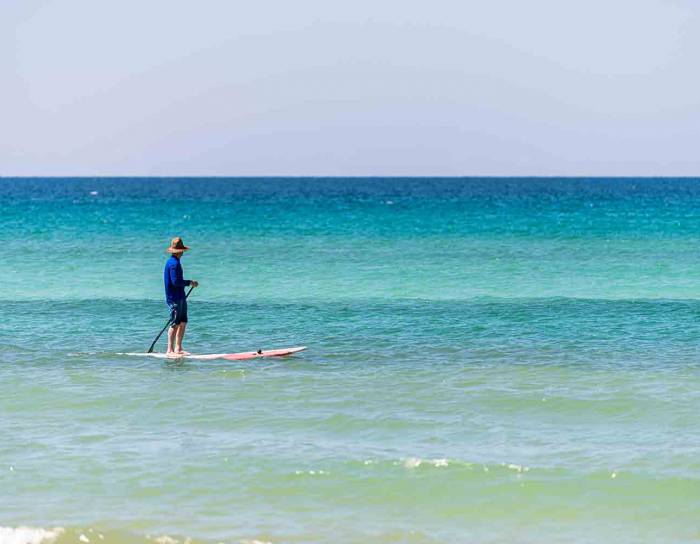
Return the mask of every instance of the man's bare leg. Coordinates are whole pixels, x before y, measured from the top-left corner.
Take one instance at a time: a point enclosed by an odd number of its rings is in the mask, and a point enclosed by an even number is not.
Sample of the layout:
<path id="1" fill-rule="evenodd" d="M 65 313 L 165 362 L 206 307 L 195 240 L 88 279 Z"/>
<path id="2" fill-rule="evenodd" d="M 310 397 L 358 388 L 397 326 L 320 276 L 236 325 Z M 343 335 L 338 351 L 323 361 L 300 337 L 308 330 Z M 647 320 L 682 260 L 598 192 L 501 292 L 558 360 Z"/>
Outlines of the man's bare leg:
<path id="1" fill-rule="evenodd" d="M 181 355 L 189 355 L 189 353 L 184 351 L 182 347 L 182 343 L 185 333 L 186 327 L 186 323 L 181 323 L 177 328 L 175 338 L 175 352 Z"/>
<path id="2" fill-rule="evenodd" d="M 167 341 L 167 348 L 166 355 L 172 355 L 176 352 L 175 348 L 176 344 L 176 335 L 179 325 L 171 325 L 168 330 Z"/>

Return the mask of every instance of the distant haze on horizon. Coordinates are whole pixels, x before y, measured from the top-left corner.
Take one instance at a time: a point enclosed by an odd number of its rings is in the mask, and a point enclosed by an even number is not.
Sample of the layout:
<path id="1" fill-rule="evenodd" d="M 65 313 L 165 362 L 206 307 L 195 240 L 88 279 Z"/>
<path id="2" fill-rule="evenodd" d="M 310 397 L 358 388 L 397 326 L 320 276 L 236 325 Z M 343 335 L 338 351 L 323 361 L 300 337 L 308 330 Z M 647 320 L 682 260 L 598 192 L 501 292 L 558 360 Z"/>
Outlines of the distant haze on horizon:
<path id="1" fill-rule="evenodd" d="M 499 175 L 508 176 L 591 175 L 700 176 L 700 28 L 700 3 L 694 0 L 480 1 L 357 0 L 348 3 L 317 0 L 240 2 L 235 0 L 179 1 L 4 0 L 0 6 L 0 176 L 97 175 L 349 175 Z"/>

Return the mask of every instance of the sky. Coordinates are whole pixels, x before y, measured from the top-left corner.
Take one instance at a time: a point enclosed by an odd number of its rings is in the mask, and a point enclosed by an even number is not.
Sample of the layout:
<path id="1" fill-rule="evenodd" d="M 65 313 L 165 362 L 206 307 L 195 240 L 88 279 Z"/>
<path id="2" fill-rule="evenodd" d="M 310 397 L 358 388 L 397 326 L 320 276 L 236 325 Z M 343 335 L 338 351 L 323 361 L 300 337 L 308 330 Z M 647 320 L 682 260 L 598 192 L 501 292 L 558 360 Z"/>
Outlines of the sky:
<path id="1" fill-rule="evenodd" d="M 0 176 L 193 175 L 436 176 L 488 175 L 525 176 L 700 175 L 700 3 L 696 0 L 273 0 L 0 0 Z"/>

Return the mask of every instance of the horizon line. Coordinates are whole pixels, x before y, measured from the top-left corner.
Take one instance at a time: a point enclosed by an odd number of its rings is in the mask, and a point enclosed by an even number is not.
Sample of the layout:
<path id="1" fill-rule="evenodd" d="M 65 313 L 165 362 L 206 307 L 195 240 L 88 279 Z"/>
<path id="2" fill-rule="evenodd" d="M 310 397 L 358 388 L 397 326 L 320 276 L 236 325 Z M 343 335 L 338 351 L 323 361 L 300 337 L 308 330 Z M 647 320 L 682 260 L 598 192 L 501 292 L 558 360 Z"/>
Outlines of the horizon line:
<path id="1" fill-rule="evenodd" d="M 477 178 L 486 179 L 700 179 L 700 175 L 570 175 L 485 175 L 475 174 L 453 175 L 326 175 L 301 174 L 287 175 L 283 174 L 263 175 L 204 175 L 200 174 L 194 175 L 144 175 L 140 174 L 132 175 L 119 174 L 113 175 L 98 174 L 94 175 L 64 175 L 0 175 L 0 179 L 94 179 L 98 178 L 107 179 L 375 179 L 379 178 L 386 179 L 473 179 Z"/>

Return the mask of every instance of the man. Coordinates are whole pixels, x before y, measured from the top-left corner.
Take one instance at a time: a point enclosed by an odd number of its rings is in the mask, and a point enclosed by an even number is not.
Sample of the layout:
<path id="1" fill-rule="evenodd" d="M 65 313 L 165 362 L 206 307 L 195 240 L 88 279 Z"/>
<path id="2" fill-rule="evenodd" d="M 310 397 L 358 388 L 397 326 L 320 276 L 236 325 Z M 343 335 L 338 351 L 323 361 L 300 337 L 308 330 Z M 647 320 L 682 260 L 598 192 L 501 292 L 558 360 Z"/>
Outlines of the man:
<path id="1" fill-rule="evenodd" d="M 189 250 L 180 237 L 172 238 L 171 246 L 166 250 L 172 255 L 166 262 L 164 270 L 164 281 L 166 301 L 170 309 L 171 317 L 171 325 L 168 330 L 167 357 L 177 357 L 190 354 L 182 349 L 182 343 L 188 319 L 187 314 L 187 304 L 185 292 L 185 287 L 190 285 L 194 287 L 198 287 L 198 282 L 193 280 L 184 280 L 182 267 L 180 261 L 185 251 Z"/>

